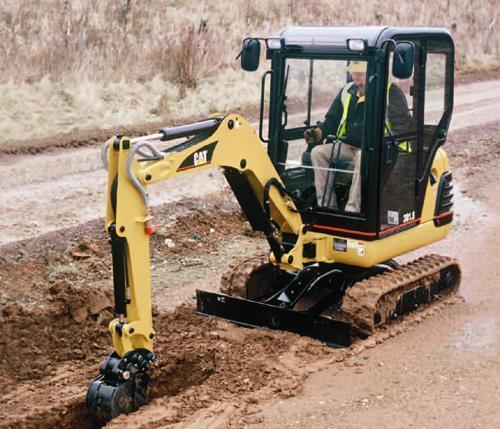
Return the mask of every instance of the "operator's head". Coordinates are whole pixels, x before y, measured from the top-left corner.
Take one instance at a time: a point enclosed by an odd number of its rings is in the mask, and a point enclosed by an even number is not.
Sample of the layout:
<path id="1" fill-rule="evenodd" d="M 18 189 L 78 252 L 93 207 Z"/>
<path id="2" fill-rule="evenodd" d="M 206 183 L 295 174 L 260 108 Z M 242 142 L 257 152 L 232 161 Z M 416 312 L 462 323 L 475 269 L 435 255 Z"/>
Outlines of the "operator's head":
<path id="1" fill-rule="evenodd" d="M 367 65 L 366 61 L 351 61 L 347 67 L 346 71 L 351 72 L 352 80 L 358 87 L 358 91 L 362 94 L 364 94 L 365 90 L 366 75 Z"/>

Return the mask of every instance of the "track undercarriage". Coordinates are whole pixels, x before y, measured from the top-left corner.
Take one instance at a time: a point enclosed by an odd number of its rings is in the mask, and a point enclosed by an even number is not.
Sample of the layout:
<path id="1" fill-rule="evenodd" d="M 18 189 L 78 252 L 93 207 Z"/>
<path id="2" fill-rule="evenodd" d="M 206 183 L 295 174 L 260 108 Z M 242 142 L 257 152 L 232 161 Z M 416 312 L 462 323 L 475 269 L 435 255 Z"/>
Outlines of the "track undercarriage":
<path id="1" fill-rule="evenodd" d="M 273 329 L 286 330 L 313 337 L 334 346 L 349 346 L 353 336 L 365 337 L 373 333 L 376 328 L 418 308 L 456 292 L 460 282 L 460 268 L 454 259 L 436 255 L 428 255 L 401 266 L 392 261 L 369 269 L 362 269 L 339 265 L 312 264 L 299 273 L 282 272 L 270 264 L 267 255 L 258 255 L 237 260 L 228 268 L 221 280 L 221 295 L 198 291 L 198 313 L 221 317 L 246 326 L 263 326 Z"/>

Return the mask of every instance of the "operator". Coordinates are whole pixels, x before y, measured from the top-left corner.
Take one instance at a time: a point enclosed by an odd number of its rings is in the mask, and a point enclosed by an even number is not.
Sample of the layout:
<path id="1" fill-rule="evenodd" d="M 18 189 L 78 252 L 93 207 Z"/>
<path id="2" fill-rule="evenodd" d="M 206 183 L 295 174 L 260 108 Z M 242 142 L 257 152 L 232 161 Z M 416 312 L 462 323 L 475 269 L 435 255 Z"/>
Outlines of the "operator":
<path id="1" fill-rule="evenodd" d="M 317 201 L 319 206 L 332 208 L 338 210 L 337 199 L 333 187 L 333 173 L 329 168 L 335 168 L 334 160 L 346 161 L 354 164 L 351 186 L 349 192 L 349 197 L 345 207 L 345 211 L 359 213 L 361 208 L 361 177 L 359 173 L 361 160 L 361 149 L 363 137 L 365 105 L 365 90 L 367 63 L 363 61 L 351 61 L 346 70 L 351 73 L 352 81 L 347 83 L 337 95 L 326 115 L 324 121 L 304 134 L 305 139 L 308 144 L 319 143 L 325 136 L 332 135 L 344 138 L 345 144 L 339 141 L 315 146 L 311 152 L 311 159 L 314 170 Z M 386 120 L 385 133 L 398 133 L 408 129 L 411 120 L 405 96 L 396 84 L 390 84 L 388 88 L 389 116 L 394 124 L 390 127 L 390 122 Z M 409 143 L 405 143 L 406 149 L 399 145 L 402 150 L 411 151 Z"/>

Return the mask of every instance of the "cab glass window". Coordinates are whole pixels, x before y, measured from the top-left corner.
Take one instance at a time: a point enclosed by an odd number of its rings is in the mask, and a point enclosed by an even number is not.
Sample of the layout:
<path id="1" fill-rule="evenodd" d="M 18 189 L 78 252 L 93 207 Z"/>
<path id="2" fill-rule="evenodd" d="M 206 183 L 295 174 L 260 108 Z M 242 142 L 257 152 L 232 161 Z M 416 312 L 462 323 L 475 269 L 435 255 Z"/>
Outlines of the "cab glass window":
<path id="1" fill-rule="evenodd" d="M 424 118 L 425 124 L 432 125 L 437 125 L 443 115 L 445 108 L 445 88 L 446 66 L 446 55 L 443 53 L 431 53 L 433 52 L 427 54 L 425 84 L 425 116 Z"/>
<path id="2" fill-rule="evenodd" d="M 405 224 L 409 226 L 416 224 L 416 204 L 415 193 L 417 171 L 418 139 L 416 115 L 418 110 L 417 85 L 415 74 L 404 80 L 398 79 L 391 74 L 394 52 L 391 51 L 389 60 L 384 119 L 384 130 L 381 147 L 382 162 L 381 167 L 380 185 L 381 189 L 379 209 L 380 229 L 382 233 L 388 233 Z"/>
<path id="3" fill-rule="evenodd" d="M 282 145 L 285 149 L 279 163 L 283 180 L 288 188 L 304 206 L 317 206 L 335 211 L 359 213 L 361 209 L 361 150 L 364 140 L 366 61 L 287 59 L 285 73 L 286 90 L 284 101 Z"/>
<path id="4" fill-rule="evenodd" d="M 426 43 L 425 76 L 425 85 L 423 119 L 423 133 L 421 158 L 419 175 L 422 176 L 425 172 L 425 168 L 431 155 L 439 134 L 441 130 L 447 130 L 451 116 L 453 100 L 452 98 L 453 74 L 452 60 L 453 48 L 450 42 L 446 40 L 430 40 Z"/>

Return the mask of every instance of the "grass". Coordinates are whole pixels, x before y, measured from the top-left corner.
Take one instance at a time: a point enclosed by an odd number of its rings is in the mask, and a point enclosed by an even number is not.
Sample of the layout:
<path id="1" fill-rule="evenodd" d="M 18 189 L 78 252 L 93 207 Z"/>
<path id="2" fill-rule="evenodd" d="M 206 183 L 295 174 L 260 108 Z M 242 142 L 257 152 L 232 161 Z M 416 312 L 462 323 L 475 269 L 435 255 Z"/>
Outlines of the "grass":
<path id="1" fill-rule="evenodd" d="M 41 0 L 3 0 L 0 4 L 0 50 L 3 60 L 0 65 L 0 140 L 45 137 L 62 132 L 113 126 L 186 117 L 236 109 L 255 104 L 258 100 L 260 75 L 241 72 L 234 58 L 244 37 L 250 35 L 272 35 L 286 25 L 418 25 L 447 26 L 452 33 L 456 44 L 458 73 L 500 68 L 500 35 L 496 0 L 424 0 L 420 2 L 402 1 L 395 7 L 394 2 L 355 0 L 238 0 L 215 2 L 207 0 Z"/>
<path id="2" fill-rule="evenodd" d="M 49 251 L 46 260 L 46 273 L 47 279 L 49 283 L 53 283 L 60 279 L 74 278 L 78 271 L 77 267 L 71 262 L 68 259 L 65 255 L 54 252 Z"/>
<path id="3" fill-rule="evenodd" d="M 179 97 L 178 86 L 157 76 L 146 82 L 120 80 L 116 81 L 98 81 L 84 80 L 77 82 L 53 82 L 48 76 L 34 83 L 21 82 L 16 84 L 12 82 L 0 85 L 0 140 L 19 139 L 24 140 L 47 137 L 63 132 L 69 132 L 88 129 L 102 129 L 111 128 L 118 125 L 151 122 L 157 122 L 164 118 L 166 126 L 172 120 L 194 116 L 206 116 L 217 111 L 237 111 L 245 108 L 248 104 L 255 105 L 259 102 L 260 92 L 260 76 L 231 69 L 227 69 L 217 76 L 199 79 L 196 89 L 189 89 L 183 98 Z"/>

